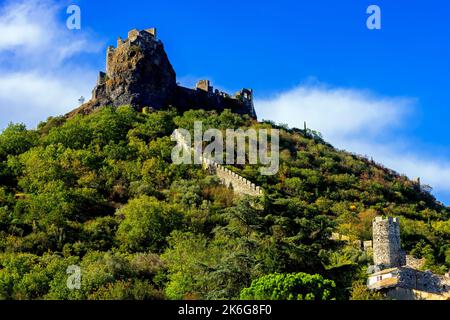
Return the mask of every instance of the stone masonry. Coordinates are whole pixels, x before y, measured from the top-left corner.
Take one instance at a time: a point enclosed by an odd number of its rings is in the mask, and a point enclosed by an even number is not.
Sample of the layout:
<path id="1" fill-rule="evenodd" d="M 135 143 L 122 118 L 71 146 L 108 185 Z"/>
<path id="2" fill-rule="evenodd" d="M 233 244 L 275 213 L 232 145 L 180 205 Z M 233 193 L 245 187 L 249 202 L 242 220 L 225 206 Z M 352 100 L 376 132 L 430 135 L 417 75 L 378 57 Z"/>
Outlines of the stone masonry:
<path id="1" fill-rule="evenodd" d="M 235 113 L 248 115 L 256 120 L 256 115 L 253 104 L 253 91 L 249 89 L 242 89 L 233 96 L 213 89 L 208 80 L 200 80 L 194 89 L 179 86 L 176 80 L 176 74 L 165 51 L 163 43 L 158 39 L 155 27 L 140 31 L 135 29 L 128 32 L 128 39 L 119 38 L 116 47 L 108 46 L 106 54 L 106 72 L 100 72 L 96 85 L 92 92 L 92 99 L 67 115 L 71 116 L 77 114 L 86 114 L 101 106 L 111 106 L 130 105 L 139 111 L 145 108 L 152 110 L 158 110 L 173 107 L 181 111 L 193 109 L 200 109 L 221 111 L 228 109 Z"/>
<path id="2" fill-rule="evenodd" d="M 219 178 L 226 187 L 231 187 L 236 194 L 255 196 L 260 196 L 263 194 L 263 190 L 247 179 L 233 172 L 232 171 L 211 159 L 206 158 L 202 156 L 200 158 L 204 168 L 208 170 Z M 174 139 L 187 151 L 193 151 L 193 148 L 187 143 L 182 135 L 176 130 L 173 135 Z"/>
<path id="3" fill-rule="evenodd" d="M 245 178 L 235 173 L 228 169 L 223 167 L 220 164 L 214 163 L 209 167 L 213 169 L 212 172 L 216 174 L 221 180 L 224 185 L 232 188 L 235 193 L 240 194 L 246 194 L 252 196 L 259 196 L 263 194 L 261 188 Z"/>
<path id="4" fill-rule="evenodd" d="M 375 266 L 370 266 L 367 284 L 368 289 L 382 291 L 389 297 L 394 299 L 407 300 L 425 299 L 436 300 L 446 300 L 450 299 L 450 282 L 448 278 L 434 274 L 430 271 L 425 271 L 418 270 L 423 264 L 421 260 L 411 257 L 407 258 L 404 251 L 401 248 L 399 218 L 390 218 L 376 217 L 373 222 L 373 257 Z"/>
<path id="5" fill-rule="evenodd" d="M 382 269 L 396 267 L 400 267 L 406 264 L 406 259 L 404 251 L 401 248 L 399 218 L 390 218 L 385 219 L 377 216 L 373 222 L 373 254 L 374 264 Z"/>

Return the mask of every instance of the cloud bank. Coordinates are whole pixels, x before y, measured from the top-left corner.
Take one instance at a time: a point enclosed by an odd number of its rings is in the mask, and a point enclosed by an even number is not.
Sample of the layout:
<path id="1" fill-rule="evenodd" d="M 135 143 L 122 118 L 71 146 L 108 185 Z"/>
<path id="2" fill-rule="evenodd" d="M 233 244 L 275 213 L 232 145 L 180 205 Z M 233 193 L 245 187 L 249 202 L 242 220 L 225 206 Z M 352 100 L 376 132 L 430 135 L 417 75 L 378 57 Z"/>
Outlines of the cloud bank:
<path id="1" fill-rule="evenodd" d="M 404 120 L 410 113 L 414 105 L 414 100 L 407 98 L 394 98 L 378 97 L 366 91 L 338 88 L 331 88 L 324 85 L 304 85 L 282 93 L 272 98 L 257 100 L 255 103 L 263 118 L 267 118 L 279 122 L 291 122 L 290 125 L 303 128 L 303 121 L 307 122 L 308 127 L 318 129 L 326 136 L 333 139 L 353 136 L 357 133 L 365 135 L 377 135 L 390 128 L 401 126 Z"/>
<path id="2" fill-rule="evenodd" d="M 60 20 L 57 16 L 64 16 L 66 8 L 50 0 L 21 0 L 0 3 L 0 29 L 2 33 L 0 40 L 0 131 L 10 122 L 24 122 L 29 127 L 34 127 L 40 121 L 50 116 L 64 113 L 75 107 L 80 96 L 89 97 L 91 88 L 95 82 L 97 70 L 77 64 L 79 56 L 101 51 L 104 45 L 93 40 L 89 32 L 68 30 L 64 21 Z M 410 98 L 377 96 L 368 91 L 353 89 L 335 88 L 315 83 L 311 85 L 302 85 L 272 97 L 256 100 L 255 104 L 259 117 L 302 128 L 305 120 L 309 127 L 322 132 L 325 138 L 339 148 L 371 156 L 377 161 L 411 177 L 420 176 L 424 182 L 430 184 L 438 192 L 450 196 L 450 162 L 428 155 L 412 146 L 407 137 L 401 140 L 401 130 L 414 111 L 416 101 Z M 178 79 L 183 85 L 193 86 L 198 77 L 186 77 Z"/>
<path id="3" fill-rule="evenodd" d="M 40 120 L 44 120 L 49 116 L 64 113 L 75 107 L 80 96 L 89 96 L 92 86 L 95 82 L 96 72 L 88 67 L 81 67 L 77 65 L 77 56 L 97 52 L 101 49 L 102 44 L 92 40 L 88 32 L 81 30 L 68 30 L 64 21 L 58 20 L 58 15 L 64 14 L 66 8 L 48 0 L 36 0 L 7 2 L 0 7 L 0 29 L 2 33 L 0 41 L 0 130 L 6 127 L 9 122 L 22 122 L 31 127 L 35 127 Z"/>
<path id="4" fill-rule="evenodd" d="M 442 195 L 450 196 L 450 162 L 445 159 L 441 159 L 417 149 L 407 136 L 402 135 L 402 130 L 414 114 L 417 102 L 415 99 L 404 97 L 388 97 L 378 96 L 368 91 L 355 89 L 335 88 L 320 84 L 304 84 L 271 97 L 256 100 L 255 105 L 259 118 L 287 124 L 292 127 L 303 128 L 305 120 L 308 127 L 321 132 L 325 139 L 338 148 L 359 154 L 366 155 L 394 170 L 411 178 L 420 177 L 423 182 L 433 187 L 435 192 Z"/>

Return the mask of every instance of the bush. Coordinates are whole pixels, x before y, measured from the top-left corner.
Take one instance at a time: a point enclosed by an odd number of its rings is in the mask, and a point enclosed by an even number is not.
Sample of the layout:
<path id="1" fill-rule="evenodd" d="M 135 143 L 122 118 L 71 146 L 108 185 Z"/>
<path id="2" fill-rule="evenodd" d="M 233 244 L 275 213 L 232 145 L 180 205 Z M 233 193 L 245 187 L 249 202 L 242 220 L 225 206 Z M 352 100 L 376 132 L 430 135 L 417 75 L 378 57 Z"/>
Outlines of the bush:
<path id="1" fill-rule="evenodd" d="M 297 273 L 285 274 L 275 273 L 264 276 L 253 281 L 250 287 L 242 290 L 240 297 L 243 300 L 330 300 L 334 298 L 335 284 L 332 280 L 325 279 L 320 275 L 316 274 L 314 275 L 303 273 Z"/>
<path id="2" fill-rule="evenodd" d="M 11 124 L 0 134 L 0 160 L 5 159 L 9 155 L 18 155 L 25 152 L 38 143 L 38 134 L 34 131 L 28 131 L 25 125 L 21 124 Z"/>
<path id="3" fill-rule="evenodd" d="M 176 206 L 161 202 L 155 198 L 144 195 L 132 200 L 118 211 L 117 215 L 123 219 L 118 227 L 117 238 L 122 244 L 124 248 L 134 251 L 145 251 L 149 250 L 156 251 L 160 251 L 165 248 L 166 241 L 166 237 L 174 230 L 180 227 L 182 222 L 182 215 Z"/>
<path id="4" fill-rule="evenodd" d="M 370 291 L 365 284 L 361 281 L 357 281 L 353 283 L 352 288 L 350 300 L 383 300 L 383 296 L 381 293 L 377 292 Z"/>
<path id="5" fill-rule="evenodd" d="M 88 300 L 160 300 L 164 297 L 163 293 L 155 289 L 151 283 L 147 280 L 134 280 L 136 281 L 128 280 L 121 280 L 111 283 L 109 283 L 88 296 Z"/>

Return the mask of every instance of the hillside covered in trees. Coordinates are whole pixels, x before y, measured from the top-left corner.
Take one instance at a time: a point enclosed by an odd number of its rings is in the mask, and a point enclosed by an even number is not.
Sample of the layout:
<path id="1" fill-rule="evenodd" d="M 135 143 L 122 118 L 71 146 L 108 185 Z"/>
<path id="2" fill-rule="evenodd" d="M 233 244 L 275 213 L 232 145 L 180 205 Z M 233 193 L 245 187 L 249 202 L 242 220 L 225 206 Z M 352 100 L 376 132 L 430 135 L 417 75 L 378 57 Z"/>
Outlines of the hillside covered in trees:
<path id="1" fill-rule="evenodd" d="M 450 231 L 449 210 L 407 178 L 364 158 L 332 148 L 315 131 L 293 129 L 267 122 L 260 122 L 226 111 L 220 114 L 198 110 L 178 114 L 175 110 L 141 113 L 127 106 L 117 108 L 103 107 L 86 116 L 78 115 L 70 119 L 60 117 L 50 118 L 35 130 L 28 130 L 21 124 L 12 124 L 0 134 L 0 299 L 256 299 L 335 299 L 380 298 L 363 290 L 367 265 L 372 262 L 370 255 L 346 242 L 331 240 L 332 231 L 354 239 L 371 240 L 371 221 L 377 215 L 401 217 L 402 246 L 408 253 L 426 260 L 425 268 L 441 274 L 450 268 Z M 238 196 L 198 165 L 174 165 L 171 160 L 172 142 L 170 136 L 175 128 L 191 129 L 196 120 L 203 121 L 203 128 L 280 128 L 280 169 L 275 176 L 261 176 L 257 166 L 237 165 L 227 167 L 264 188 L 264 196 L 256 198 Z M 80 266 L 82 273 L 81 289 L 70 290 L 67 286 L 67 268 L 72 265 Z"/>

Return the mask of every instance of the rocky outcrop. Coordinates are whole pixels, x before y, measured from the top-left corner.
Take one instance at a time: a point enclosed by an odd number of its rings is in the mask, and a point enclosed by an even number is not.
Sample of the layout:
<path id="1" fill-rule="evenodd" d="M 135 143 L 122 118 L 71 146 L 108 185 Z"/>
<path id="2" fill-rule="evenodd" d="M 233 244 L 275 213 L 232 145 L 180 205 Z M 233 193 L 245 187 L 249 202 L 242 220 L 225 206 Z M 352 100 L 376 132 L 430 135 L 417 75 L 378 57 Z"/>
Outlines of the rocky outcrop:
<path id="1" fill-rule="evenodd" d="M 145 107 L 156 110 L 167 108 L 171 106 L 183 111 L 191 109 L 199 109 L 223 111 L 225 109 L 230 109 L 236 113 L 249 115 L 253 118 L 257 118 L 253 106 L 253 91 L 248 89 L 243 89 L 234 96 L 213 89 L 208 80 L 201 80 L 194 89 L 187 88 L 177 85 L 175 72 L 164 49 L 163 43 L 157 39 L 156 30 L 154 28 L 143 30 L 131 30 L 128 34 L 128 38 L 124 40 L 118 38 L 117 47 L 108 47 L 106 57 L 106 72 L 100 72 L 96 85 L 92 93 L 92 99 L 77 109 L 71 112 L 71 115 L 81 113 L 85 114 L 100 106 L 111 105 L 111 106 L 130 105 L 139 110 Z"/>

